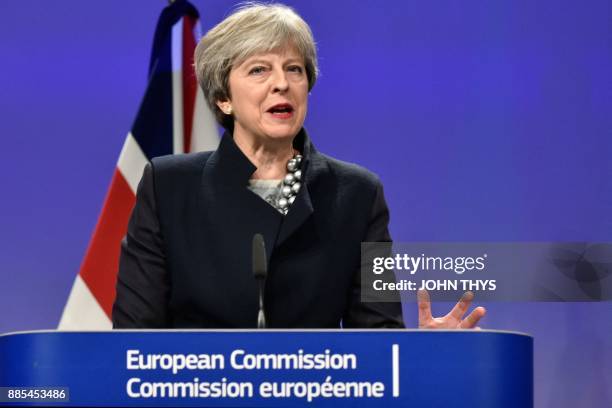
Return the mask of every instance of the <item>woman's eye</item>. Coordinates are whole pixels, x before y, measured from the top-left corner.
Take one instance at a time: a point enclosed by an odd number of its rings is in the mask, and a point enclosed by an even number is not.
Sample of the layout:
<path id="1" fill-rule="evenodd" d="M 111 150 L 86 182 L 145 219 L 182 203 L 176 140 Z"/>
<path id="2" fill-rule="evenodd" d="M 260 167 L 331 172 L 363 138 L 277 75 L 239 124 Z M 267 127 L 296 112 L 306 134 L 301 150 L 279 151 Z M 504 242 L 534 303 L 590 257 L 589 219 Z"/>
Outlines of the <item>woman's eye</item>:
<path id="1" fill-rule="evenodd" d="M 303 68 L 300 66 L 294 65 L 296 66 L 292 66 L 288 67 L 288 69 L 290 72 L 299 73 L 301 74 L 303 72 Z"/>
<path id="2" fill-rule="evenodd" d="M 249 74 L 251 75 L 255 75 L 263 73 L 265 71 L 265 67 L 261 66 L 257 66 L 250 69 Z"/>

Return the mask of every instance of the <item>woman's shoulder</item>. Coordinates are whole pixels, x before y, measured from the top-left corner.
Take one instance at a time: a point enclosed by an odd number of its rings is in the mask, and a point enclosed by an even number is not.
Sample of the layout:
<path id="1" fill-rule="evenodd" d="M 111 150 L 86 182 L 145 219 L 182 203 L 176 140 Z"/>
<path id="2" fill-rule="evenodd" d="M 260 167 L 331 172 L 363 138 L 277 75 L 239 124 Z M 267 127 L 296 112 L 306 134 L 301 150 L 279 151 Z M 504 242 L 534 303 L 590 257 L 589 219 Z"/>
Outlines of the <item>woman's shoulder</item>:
<path id="1" fill-rule="evenodd" d="M 152 159 L 150 164 L 152 176 L 157 191 L 164 192 L 172 191 L 177 193 L 182 190 L 189 191 L 200 183 L 202 172 L 212 152 L 199 152 L 197 153 L 179 154 L 156 157 Z"/>
<path id="2" fill-rule="evenodd" d="M 377 186 L 381 184 L 379 176 L 370 170 L 358 164 L 341 160 L 322 153 L 317 153 L 317 154 L 329 169 L 329 170 L 342 184 Z"/>
<path id="3" fill-rule="evenodd" d="M 156 174 L 163 173 L 182 173 L 195 171 L 200 172 L 213 152 L 214 151 L 208 151 L 206 152 L 202 152 L 168 155 L 156 157 L 151 160 L 151 165 Z"/>

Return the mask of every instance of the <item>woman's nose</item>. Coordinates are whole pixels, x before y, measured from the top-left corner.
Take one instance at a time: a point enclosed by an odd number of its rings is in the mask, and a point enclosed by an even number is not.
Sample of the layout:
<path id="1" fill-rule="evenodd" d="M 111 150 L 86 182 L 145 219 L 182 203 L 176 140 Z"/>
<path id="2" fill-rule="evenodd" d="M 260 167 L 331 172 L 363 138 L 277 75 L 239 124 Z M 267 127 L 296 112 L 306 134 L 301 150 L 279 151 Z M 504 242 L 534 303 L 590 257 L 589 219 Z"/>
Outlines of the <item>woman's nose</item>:
<path id="1" fill-rule="evenodd" d="M 289 86 L 289 83 L 286 76 L 286 72 L 283 70 L 275 70 L 273 77 L 273 92 L 286 92 Z"/>

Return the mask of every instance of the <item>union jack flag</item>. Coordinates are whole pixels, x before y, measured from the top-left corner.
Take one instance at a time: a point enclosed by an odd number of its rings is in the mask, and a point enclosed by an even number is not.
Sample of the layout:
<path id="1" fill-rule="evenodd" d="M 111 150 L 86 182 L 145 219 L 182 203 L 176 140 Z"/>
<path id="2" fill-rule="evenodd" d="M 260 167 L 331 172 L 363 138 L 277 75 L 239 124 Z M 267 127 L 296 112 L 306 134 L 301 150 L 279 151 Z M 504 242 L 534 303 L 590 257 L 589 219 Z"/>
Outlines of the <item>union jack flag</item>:
<path id="1" fill-rule="evenodd" d="M 103 330 L 112 328 L 111 318 L 121 241 L 126 233 L 128 220 L 135 202 L 136 190 L 147 162 L 157 156 L 194 151 L 214 150 L 218 144 L 219 136 L 214 116 L 206 104 L 201 90 L 197 85 L 193 65 L 194 49 L 201 34 L 198 10 L 186 0 L 176 0 L 163 10 L 157 24 L 149 67 L 148 85 L 132 127 L 125 140 L 103 207 L 80 269 L 64 309 L 59 325 L 59 330 Z"/>

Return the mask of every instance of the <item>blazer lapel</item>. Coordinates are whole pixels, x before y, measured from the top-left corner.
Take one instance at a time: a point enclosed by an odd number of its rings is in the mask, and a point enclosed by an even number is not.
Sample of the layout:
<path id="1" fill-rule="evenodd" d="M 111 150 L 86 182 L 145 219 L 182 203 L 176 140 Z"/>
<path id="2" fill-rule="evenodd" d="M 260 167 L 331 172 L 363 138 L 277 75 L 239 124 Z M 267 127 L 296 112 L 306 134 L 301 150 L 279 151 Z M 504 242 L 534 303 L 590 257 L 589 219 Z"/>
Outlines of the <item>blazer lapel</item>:
<path id="1" fill-rule="evenodd" d="M 282 244 L 303 225 L 314 212 L 309 186 L 320 174 L 326 166 L 325 161 L 310 142 L 305 130 L 303 128 L 294 140 L 294 146 L 303 154 L 302 171 L 305 181 L 287 215 L 283 216 L 273 207 L 247 188 L 248 182 L 256 168 L 237 146 L 229 134 L 224 134 L 218 149 L 210 157 L 203 171 L 201 191 L 204 208 L 214 212 L 213 217 L 218 218 L 217 223 L 227 226 L 225 233 L 234 235 L 237 240 L 248 240 L 249 247 L 253 235 L 260 232 L 264 237 L 269 262 L 272 253 L 272 249 Z"/>
<path id="2" fill-rule="evenodd" d="M 249 180 L 256 168 L 235 144 L 231 136 L 226 133 L 222 139 L 218 149 L 212 154 L 203 171 L 201 191 L 204 211 L 213 212 L 206 216 L 214 222 L 208 224 L 220 225 L 225 230 L 217 232 L 236 241 L 235 245 L 246 246 L 250 248 L 253 235 L 258 233 L 263 235 L 267 250 L 267 257 L 269 261 L 278 233 L 283 216 L 265 201 L 247 188 Z"/>
<path id="3" fill-rule="evenodd" d="M 294 203 L 290 208 L 281 225 L 279 235 L 277 241 L 277 246 L 282 244 L 293 234 L 311 217 L 314 212 L 314 207 L 311 195 L 312 189 L 310 188 L 327 169 L 327 165 L 324 159 L 316 150 L 310 140 L 304 128 L 295 138 L 294 146 L 303 153 L 302 173 L 304 174 L 304 181 Z"/>
<path id="4" fill-rule="evenodd" d="M 307 183 L 304 183 L 294 202 L 290 208 L 281 225 L 279 235 L 276 244 L 278 246 L 280 245 L 296 231 L 310 216 L 314 212 Z"/>

